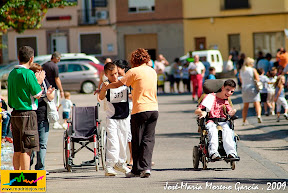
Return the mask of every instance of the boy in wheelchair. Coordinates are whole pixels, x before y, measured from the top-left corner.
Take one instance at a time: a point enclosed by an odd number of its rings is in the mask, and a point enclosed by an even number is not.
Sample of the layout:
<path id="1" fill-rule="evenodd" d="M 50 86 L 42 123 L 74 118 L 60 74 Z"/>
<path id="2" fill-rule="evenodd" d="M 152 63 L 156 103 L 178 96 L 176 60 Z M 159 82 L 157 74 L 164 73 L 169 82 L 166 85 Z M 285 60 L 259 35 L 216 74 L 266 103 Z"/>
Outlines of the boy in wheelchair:
<path id="1" fill-rule="evenodd" d="M 232 117 L 236 114 L 236 109 L 232 109 L 228 99 L 234 92 L 236 87 L 236 83 L 230 79 L 225 81 L 223 86 L 221 87 L 221 91 L 216 93 L 211 93 L 205 96 L 205 97 L 199 105 L 197 109 L 195 110 L 195 114 L 199 116 L 199 118 L 206 118 L 207 121 L 206 128 L 208 131 L 208 135 L 209 143 L 208 150 L 210 158 L 215 161 L 220 160 L 221 156 L 218 151 L 219 144 L 218 139 L 218 126 L 222 127 L 222 134 L 223 146 L 226 153 L 228 159 L 238 159 L 236 149 L 236 145 L 234 139 L 234 133 L 233 128 L 231 128 L 230 122 L 227 117 Z"/>

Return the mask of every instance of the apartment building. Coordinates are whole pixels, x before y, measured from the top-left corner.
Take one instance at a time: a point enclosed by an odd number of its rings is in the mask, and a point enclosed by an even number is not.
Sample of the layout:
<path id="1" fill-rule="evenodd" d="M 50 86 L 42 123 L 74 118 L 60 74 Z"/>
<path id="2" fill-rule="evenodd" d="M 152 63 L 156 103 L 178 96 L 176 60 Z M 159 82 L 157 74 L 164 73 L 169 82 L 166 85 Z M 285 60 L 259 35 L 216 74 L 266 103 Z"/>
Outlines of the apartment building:
<path id="1" fill-rule="evenodd" d="M 244 53 L 248 56 L 256 58 L 259 51 L 266 53 L 270 53 L 275 57 L 278 48 L 287 46 L 287 39 L 284 30 L 288 28 L 288 0 L 236 0 L 183 0 L 184 36 L 185 52 L 192 50 L 219 49 L 223 56 L 224 60 L 227 60 L 229 51 L 234 47 L 239 51 Z"/>
<path id="2" fill-rule="evenodd" d="M 141 47 L 147 49 L 153 60 L 155 60 L 158 54 L 163 54 L 169 62 L 173 61 L 175 57 L 182 56 L 184 52 L 183 33 L 183 25 L 182 0 L 116 0 L 117 14 L 117 30 L 118 52 L 119 57 L 128 59 L 133 50 Z"/>
<path id="3" fill-rule="evenodd" d="M 17 60 L 17 49 L 23 45 L 28 45 L 35 49 L 35 55 L 39 55 L 50 54 L 56 51 L 63 53 L 84 53 L 94 55 L 98 58 L 115 57 L 118 55 L 115 21 L 116 23 L 116 0 L 76 0 L 77 6 L 70 7 L 49 9 L 45 17 L 42 22 L 42 27 L 39 29 L 27 30 L 23 33 L 19 34 L 12 30 L 9 30 L 7 34 L 8 54 L 9 60 Z"/>

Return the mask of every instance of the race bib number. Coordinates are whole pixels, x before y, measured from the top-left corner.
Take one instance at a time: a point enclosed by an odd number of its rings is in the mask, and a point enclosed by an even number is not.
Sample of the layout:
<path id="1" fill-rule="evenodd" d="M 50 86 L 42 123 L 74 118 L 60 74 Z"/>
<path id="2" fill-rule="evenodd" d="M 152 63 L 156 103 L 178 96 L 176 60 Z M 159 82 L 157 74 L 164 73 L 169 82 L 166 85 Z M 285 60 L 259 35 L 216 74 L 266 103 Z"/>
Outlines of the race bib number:
<path id="1" fill-rule="evenodd" d="M 112 103 L 127 102 L 128 97 L 127 94 L 128 94 L 127 91 L 127 87 L 125 86 L 121 86 L 123 87 L 120 87 L 116 89 L 111 89 L 110 92 L 110 102 Z"/>

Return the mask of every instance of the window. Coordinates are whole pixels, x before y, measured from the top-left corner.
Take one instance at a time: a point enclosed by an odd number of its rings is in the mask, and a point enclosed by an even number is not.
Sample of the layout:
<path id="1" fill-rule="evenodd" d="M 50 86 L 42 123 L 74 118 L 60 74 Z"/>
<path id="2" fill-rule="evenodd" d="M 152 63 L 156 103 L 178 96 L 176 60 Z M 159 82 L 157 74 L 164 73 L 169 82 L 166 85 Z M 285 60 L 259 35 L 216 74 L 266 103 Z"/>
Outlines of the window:
<path id="1" fill-rule="evenodd" d="M 34 50 L 34 55 L 37 56 L 38 54 L 37 45 L 37 41 L 36 37 L 18 37 L 16 41 L 17 41 L 17 48 L 16 53 L 18 53 L 19 48 L 23 46 L 29 46 L 33 48 Z"/>
<path id="2" fill-rule="evenodd" d="M 65 64 L 61 65 L 58 65 L 59 73 L 61 73 L 66 72 L 65 68 Z"/>
<path id="3" fill-rule="evenodd" d="M 107 0 L 92 0 L 92 5 L 93 9 L 95 7 L 107 7 Z"/>
<path id="4" fill-rule="evenodd" d="M 240 51 L 240 34 L 231 34 L 229 35 L 228 35 L 229 51 L 233 50 L 233 47 L 237 52 Z"/>
<path id="5" fill-rule="evenodd" d="M 81 66 L 82 65 L 76 64 L 68 64 L 68 70 L 66 71 L 70 72 L 81 71 L 83 70 Z"/>
<path id="6" fill-rule="evenodd" d="M 224 0 L 224 9 L 239 9 L 250 8 L 249 1 L 250 0 Z"/>
<path id="7" fill-rule="evenodd" d="M 80 41 L 81 51 L 79 52 L 89 54 L 101 55 L 102 51 L 101 40 L 101 34 L 81 34 L 80 37 Z"/>
<path id="8" fill-rule="evenodd" d="M 272 57 L 276 57 L 276 53 L 278 48 L 285 47 L 285 37 L 283 32 L 269 32 L 265 33 L 254 33 L 254 38 L 253 36 L 254 42 L 254 56 L 256 57 L 259 51 L 261 51 L 265 54 L 264 55 L 268 53 L 272 54 Z"/>
<path id="9" fill-rule="evenodd" d="M 83 65 L 82 67 L 83 67 L 85 71 L 89 70 L 89 68 L 88 67 Z"/>
<path id="10" fill-rule="evenodd" d="M 129 12 L 133 13 L 134 12 L 151 12 L 155 10 L 155 0 L 129 0 L 128 2 Z"/>
<path id="11" fill-rule="evenodd" d="M 211 55 L 211 62 L 215 62 L 214 55 Z"/>

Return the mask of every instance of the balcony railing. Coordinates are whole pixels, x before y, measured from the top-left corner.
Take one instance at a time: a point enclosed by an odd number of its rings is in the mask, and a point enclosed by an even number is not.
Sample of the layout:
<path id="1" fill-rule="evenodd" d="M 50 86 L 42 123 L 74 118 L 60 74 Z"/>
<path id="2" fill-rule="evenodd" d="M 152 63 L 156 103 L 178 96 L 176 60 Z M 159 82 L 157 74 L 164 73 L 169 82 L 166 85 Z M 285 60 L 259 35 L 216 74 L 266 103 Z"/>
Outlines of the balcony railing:
<path id="1" fill-rule="evenodd" d="M 86 9 L 82 10 L 78 10 L 78 24 L 81 25 L 93 25 L 97 24 L 99 20 L 108 20 L 109 16 L 108 11 L 106 10 L 89 9 Z"/>

